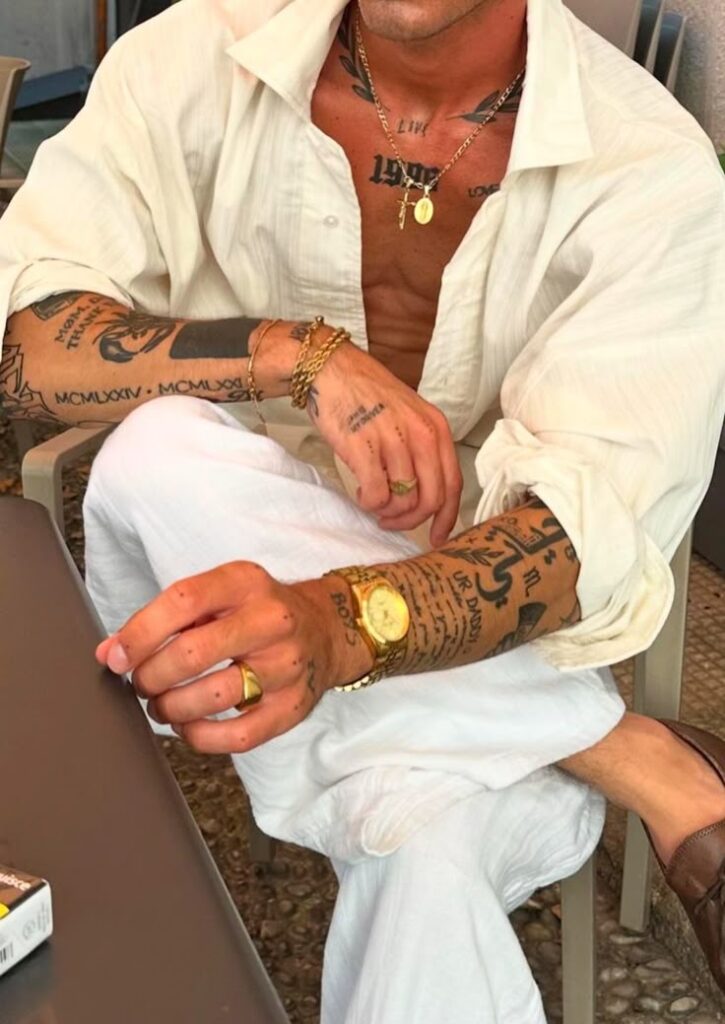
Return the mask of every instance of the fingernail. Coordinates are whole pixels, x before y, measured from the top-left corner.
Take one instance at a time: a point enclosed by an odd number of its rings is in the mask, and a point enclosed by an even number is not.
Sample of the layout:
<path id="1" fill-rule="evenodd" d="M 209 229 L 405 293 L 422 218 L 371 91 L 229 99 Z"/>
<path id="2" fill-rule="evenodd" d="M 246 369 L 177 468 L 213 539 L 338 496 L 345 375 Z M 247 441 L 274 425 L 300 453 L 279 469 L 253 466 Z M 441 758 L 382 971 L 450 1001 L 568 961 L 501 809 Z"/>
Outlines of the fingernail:
<path id="1" fill-rule="evenodd" d="M 126 654 L 121 645 L 116 642 L 111 647 L 107 656 L 107 665 L 113 671 L 119 674 L 127 672 L 130 667 L 130 663 Z"/>

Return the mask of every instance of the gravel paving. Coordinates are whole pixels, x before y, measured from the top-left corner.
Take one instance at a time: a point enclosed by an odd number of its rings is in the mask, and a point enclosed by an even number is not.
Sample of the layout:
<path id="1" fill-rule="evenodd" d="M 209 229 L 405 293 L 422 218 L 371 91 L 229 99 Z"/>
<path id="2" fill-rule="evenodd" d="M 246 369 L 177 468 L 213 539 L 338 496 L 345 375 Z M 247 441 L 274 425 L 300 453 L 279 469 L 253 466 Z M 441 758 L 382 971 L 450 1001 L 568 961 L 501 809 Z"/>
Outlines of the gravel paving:
<path id="1" fill-rule="evenodd" d="M 335 876 L 326 860 L 315 853 L 287 844 L 278 843 L 274 860 L 269 864 L 250 863 L 248 848 L 248 807 L 232 767 L 223 758 L 207 758 L 194 754 L 176 741 L 162 740 L 161 744 L 249 932 L 287 1008 L 292 1024 L 319 1021 L 319 989 L 323 947 L 337 888 Z M 602 886 L 597 901 L 598 955 L 598 1021 L 625 1024 L 662 1024 L 681 1020 L 693 1024 L 722 1024 L 725 1019 L 678 966 L 665 947 L 648 937 L 622 930 L 618 924 L 614 899 Z M 547 1018 L 552 1024 L 562 1020 L 561 987 L 561 930 L 558 886 L 541 890 L 511 917 L 544 998 Z"/>
<path id="2" fill-rule="evenodd" d="M 249 858 L 247 801 L 228 759 L 198 756 L 176 741 L 159 740 L 214 858 L 265 965 L 286 1006 L 292 1024 L 310 1024 L 319 1020 L 319 994 L 323 946 L 337 890 L 335 875 L 324 857 L 288 844 L 278 844 L 275 859 L 269 864 L 252 863 Z M 612 895 L 603 885 L 598 900 L 598 1021 L 625 1024 L 663 1024 L 670 1021 L 691 1024 L 723 1024 L 725 1018 L 678 967 L 665 947 L 650 937 L 624 932 L 618 924 Z M 553 1024 L 562 1019 L 559 889 L 555 886 L 541 891 L 511 917 L 543 995 L 548 1020 Z M 87 478 L 87 467 L 83 466 L 66 475 L 67 535 L 75 559 L 82 567 L 82 533 L 79 496 Z M 20 493 L 17 459 L 11 432 L 0 414 L 0 493 Z"/>

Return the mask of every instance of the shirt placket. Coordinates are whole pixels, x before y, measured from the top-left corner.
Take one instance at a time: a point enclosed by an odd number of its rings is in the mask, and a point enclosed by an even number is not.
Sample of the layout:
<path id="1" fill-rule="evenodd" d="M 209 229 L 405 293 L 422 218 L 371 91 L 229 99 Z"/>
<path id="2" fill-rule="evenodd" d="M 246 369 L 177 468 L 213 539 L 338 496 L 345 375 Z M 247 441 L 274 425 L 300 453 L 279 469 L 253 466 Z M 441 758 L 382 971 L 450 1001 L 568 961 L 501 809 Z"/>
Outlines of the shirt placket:
<path id="1" fill-rule="evenodd" d="M 298 194 L 300 206 L 297 237 L 293 242 L 296 268 L 294 286 L 304 314 L 323 313 L 329 323 L 348 328 L 357 344 L 367 350 L 367 334 L 361 282 L 361 216 L 349 162 L 341 147 L 310 122 L 306 127 L 302 163 L 298 179 Z"/>

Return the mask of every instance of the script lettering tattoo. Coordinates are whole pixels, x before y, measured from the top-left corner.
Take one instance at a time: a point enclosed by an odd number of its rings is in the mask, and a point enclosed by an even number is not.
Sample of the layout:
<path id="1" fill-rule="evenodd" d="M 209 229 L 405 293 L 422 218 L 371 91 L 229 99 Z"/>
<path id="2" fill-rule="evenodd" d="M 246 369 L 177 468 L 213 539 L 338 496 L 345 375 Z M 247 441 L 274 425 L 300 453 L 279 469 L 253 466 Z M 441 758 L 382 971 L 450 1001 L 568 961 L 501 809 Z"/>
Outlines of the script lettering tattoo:
<path id="1" fill-rule="evenodd" d="M 410 134 L 419 135 L 424 137 L 431 122 L 422 122 L 417 120 L 405 119 L 399 119 L 396 134 Z"/>
<path id="2" fill-rule="evenodd" d="M 210 358 L 215 359 L 249 357 L 249 338 L 262 321 L 262 319 L 232 318 L 215 321 L 198 321 L 184 324 L 179 331 L 170 348 L 170 357 L 177 360 Z"/>
<path id="3" fill-rule="evenodd" d="M 76 303 L 83 293 L 79 291 L 71 291 L 51 295 L 32 304 L 30 308 L 38 318 L 44 321 L 50 320 Z"/>
<path id="4" fill-rule="evenodd" d="M 490 184 L 488 185 L 478 185 L 473 187 L 469 187 L 468 192 L 470 198 L 487 198 L 500 191 L 500 184 Z"/>
<path id="5" fill-rule="evenodd" d="M 374 169 L 369 181 L 375 184 L 381 184 L 393 187 L 401 187 L 403 180 L 403 172 L 396 159 L 377 154 L 374 159 L 375 160 Z M 429 184 L 439 173 L 440 169 L 434 166 L 426 166 L 420 163 L 406 163 L 406 174 L 413 180 L 423 185 Z M 438 190 L 438 182 L 431 189 L 432 193 Z"/>
<path id="6" fill-rule="evenodd" d="M 95 324 L 101 315 L 111 307 L 117 306 L 115 300 L 102 296 L 89 295 L 82 301 L 78 302 L 60 326 L 54 340 L 65 347 L 67 351 L 71 352 L 78 349 L 86 331 Z"/>
<path id="7" fill-rule="evenodd" d="M 335 607 L 338 616 L 345 626 L 345 631 L 346 643 L 350 646 L 355 646 L 360 639 L 359 633 L 355 624 L 355 618 L 350 603 L 350 598 L 341 592 L 335 592 L 331 594 L 331 599 Z"/>
<path id="8" fill-rule="evenodd" d="M 444 547 L 405 561 L 377 567 L 402 593 L 411 611 L 411 625 L 404 657 L 396 672 L 408 673 L 438 669 L 492 657 L 578 620 L 579 609 L 574 592 L 579 562 L 570 563 L 564 552 L 571 544 L 559 522 L 539 499 L 532 497 L 514 510 L 459 535 Z"/>
<path id="9" fill-rule="evenodd" d="M 346 52 L 338 58 L 344 69 L 357 82 L 352 87 L 353 92 L 362 99 L 374 104 L 374 99 L 370 81 L 363 65 L 359 58 L 355 35 L 355 23 L 349 7 L 343 15 L 337 34 L 337 39 L 341 47 Z"/>
<path id="10" fill-rule="evenodd" d="M 245 383 L 240 376 L 220 379 L 204 378 L 179 380 L 158 384 L 158 396 L 173 395 L 196 395 L 202 392 L 204 397 L 211 401 L 226 402 L 244 402 L 250 400 L 250 395 Z"/>
<path id="11" fill-rule="evenodd" d="M 3 410 L 9 418 L 28 419 L 56 424 L 63 421 L 48 408 L 41 392 L 34 390 L 25 378 L 23 369 L 24 359 L 20 346 L 10 344 L 7 340 L 8 332 L 0 361 L 0 396 Z"/>
<path id="12" fill-rule="evenodd" d="M 526 597 L 529 597 L 530 592 L 535 586 L 541 582 L 541 575 L 539 571 L 536 567 L 533 567 L 523 574 L 523 579 Z"/>
<path id="13" fill-rule="evenodd" d="M 515 516 L 499 517 L 498 523 L 484 536 L 487 542 L 499 542 L 507 553 L 506 557 L 498 560 L 492 574 L 496 587 L 484 586 L 479 573 L 476 574 L 476 585 L 481 596 L 485 601 L 493 603 L 498 607 L 506 604 L 513 582 L 512 568 L 527 558 L 545 550 L 544 562 L 548 565 L 555 559 L 556 553 L 552 545 L 557 543 L 568 542 L 568 538 L 564 530 L 553 516 L 544 517 L 540 528 L 532 527 L 528 533 L 522 530 L 518 520 Z M 540 507 L 531 502 L 528 507 Z"/>
<path id="14" fill-rule="evenodd" d="M 134 401 L 138 400 L 143 392 L 143 387 L 124 387 L 109 390 L 75 391 L 69 391 L 55 392 L 55 400 L 58 405 L 68 405 L 76 407 L 86 405 L 104 405 L 115 402 Z"/>
<path id="15" fill-rule="evenodd" d="M 373 408 L 366 408 L 360 405 L 348 418 L 348 426 L 349 432 L 353 434 L 358 432 L 363 427 L 381 414 L 385 409 L 384 403 L 377 403 Z"/>
<path id="16" fill-rule="evenodd" d="M 471 112 L 454 115 L 448 119 L 461 119 L 478 125 L 488 118 L 491 109 L 497 102 L 501 94 L 501 89 L 488 94 Z M 522 80 L 494 116 L 488 123 L 495 123 L 497 117 L 501 114 L 516 115 L 519 109 L 524 85 Z"/>

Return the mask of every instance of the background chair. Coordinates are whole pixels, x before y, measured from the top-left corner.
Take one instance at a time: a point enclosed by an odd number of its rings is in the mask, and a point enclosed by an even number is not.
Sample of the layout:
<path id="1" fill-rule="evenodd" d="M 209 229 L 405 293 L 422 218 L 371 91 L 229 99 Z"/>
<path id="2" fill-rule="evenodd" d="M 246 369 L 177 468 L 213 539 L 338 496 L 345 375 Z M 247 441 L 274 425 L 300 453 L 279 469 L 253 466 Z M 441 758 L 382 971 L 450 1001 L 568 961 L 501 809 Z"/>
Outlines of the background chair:
<path id="1" fill-rule="evenodd" d="M 4 209 L 3 196 L 12 194 L 22 185 L 24 178 L 15 172 L 11 175 L 7 174 L 3 166 L 7 136 L 18 93 L 25 74 L 31 65 L 27 60 L 0 56 L 0 215 Z M 15 422 L 13 427 L 17 444 L 21 455 L 29 448 L 33 441 L 32 427 L 29 423 Z"/>
<path id="2" fill-rule="evenodd" d="M 633 57 L 640 28 L 642 0 L 577 0 L 565 0 L 566 4 L 579 19 L 588 25 L 628 56 Z"/>
<path id="3" fill-rule="evenodd" d="M 670 92 L 674 93 L 680 65 L 687 21 L 687 17 L 674 12 L 665 12 L 662 20 L 659 46 L 655 62 L 654 75 Z"/>
<path id="4" fill-rule="evenodd" d="M 24 180 L 23 176 L 16 175 L 3 177 L 2 165 L 7 135 L 17 96 L 24 76 L 30 66 L 29 61 L 18 58 L 4 57 L 0 56 L 0 192 L 6 190 L 10 192 L 17 190 Z"/>
<path id="5" fill-rule="evenodd" d="M 645 67 L 650 73 L 654 73 L 655 64 L 659 46 L 665 6 L 664 0 L 643 0 L 639 26 L 635 46 L 634 57 L 635 61 Z"/>

